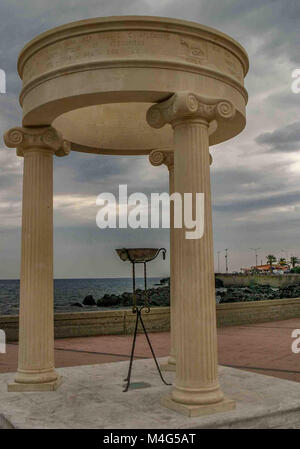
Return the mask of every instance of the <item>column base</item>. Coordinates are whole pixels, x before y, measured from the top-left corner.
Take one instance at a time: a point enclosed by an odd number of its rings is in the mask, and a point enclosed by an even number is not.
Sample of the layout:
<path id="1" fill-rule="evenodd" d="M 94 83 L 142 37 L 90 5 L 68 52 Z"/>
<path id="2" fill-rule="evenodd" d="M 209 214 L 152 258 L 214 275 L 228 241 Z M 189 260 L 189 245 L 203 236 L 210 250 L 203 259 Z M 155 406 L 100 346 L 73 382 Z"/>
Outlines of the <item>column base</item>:
<path id="1" fill-rule="evenodd" d="M 194 417 L 212 414 L 228 411 L 235 409 L 236 405 L 235 401 L 231 399 L 226 397 L 220 402 L 214 404 L 202 405 L 189 405 L 176 402 L 171 398 L 171 393 L 166 394 L 168 395 L 163 396 L 161 400 L 161 404 L 165 407 L 188 417 Z"/>
<path id="2" fill-rule="evenodd" d="M 168 363 L 160 364 L 160 367 L 161 371 L 169 371 L 176 372 L 176 364 L 167 362 Z"/>
<path id="3" fill-rule="evenodd" d="M 62 376 L 57 376 L 59 377 L 55 380 L 50 382 L 38 383 L 25 383 L 13 382 L 7 385 L 8 389 L 7 387 L 8 392 L 34 392 L 53 391 L 57 390 L 60 385 L 61 385 L 63 378 Z"/>
<path id="4" fill-rule="evenodd" d="M 168 359 L 166 363 L 160 364 L 160 367 L 162 371 L 171 371 L 176 372 L 176 357 L 172 355 L 169 355 Z"/>

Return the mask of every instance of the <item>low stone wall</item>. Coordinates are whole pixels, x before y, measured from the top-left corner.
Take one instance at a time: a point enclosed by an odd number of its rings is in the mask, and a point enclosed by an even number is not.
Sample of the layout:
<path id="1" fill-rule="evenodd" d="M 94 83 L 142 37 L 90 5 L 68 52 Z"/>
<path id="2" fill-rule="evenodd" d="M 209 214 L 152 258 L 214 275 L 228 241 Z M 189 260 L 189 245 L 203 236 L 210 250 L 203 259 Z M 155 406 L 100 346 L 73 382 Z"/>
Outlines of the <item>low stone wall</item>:
<path id="1" fill-rule="evenodd" d="M 61 338 L 104 335 L 120 335 L 133 334 L 136 315 L 130 310 L 125 310 L 99 311 L 67 313 L 58 313 L 54 315 L 55 338 Z M 153 307 L 149 313 L 144 312 L 143 315 L 144 322 L 148 330 L 152 332 L 164 331 L 168 331 L 170 327 L 170 312 L 169 307 Z M 6 332 L 6 337 L 7 341 L 18 341 L 18 315 L 8 316 L 0 316 L 0 328 Z M 141 331 L 139 323 L 139 332 Z"/>
<path id="2" fill-rule="evenodd" d="M 294 298 L 290 299 L 267 300 L 248 302 L 242 302 L 222 304 L 217 304 L 217 323 L 218 327 L 238 325 L 260 323 L 270 321 L 276 321 L 300 317 L 300 298 Z"/>
<path id="3" fill-rule="evenodd" d="M 62 338 L 117 334 L 118 335 L 127 335 L 133 333 L 135 321 L 135 315 L 129 310 L 115 310 L 111 311 L 63 313 L 55 314 L 55 338 Z M 300 298 L 294 298 L 292 299 L 269 300 L 250 302 L 246 302 L 222 304 L 217 304 L 217 323 L 218 327 L 258 323 L 300 317 Z M 170 311 L 169 307 L 152 308 L 149 314 L 144 313 L 144 321 L 147 328 L 150 332 L 168 331 L 170 328 Z M 7 341 L 18 341 L 18 316 L 0 316 L 0 328 L 6 332 Z"/>
<path id="4" fill-rule="evenodd" d="M 259 284 L 264 285 L 268 284 L 274 287 L 282 287 L 287 285 L 300 284 L 300 274 L 293 274 L 277 275 L 271 274 L 261 275 L 231 274 L 216 274 L 216 278 L 217 278 L 223 281 L 225 287 L 242 285 L 240 286 L 249 286 L 251 282 L 255 282 Z"/>

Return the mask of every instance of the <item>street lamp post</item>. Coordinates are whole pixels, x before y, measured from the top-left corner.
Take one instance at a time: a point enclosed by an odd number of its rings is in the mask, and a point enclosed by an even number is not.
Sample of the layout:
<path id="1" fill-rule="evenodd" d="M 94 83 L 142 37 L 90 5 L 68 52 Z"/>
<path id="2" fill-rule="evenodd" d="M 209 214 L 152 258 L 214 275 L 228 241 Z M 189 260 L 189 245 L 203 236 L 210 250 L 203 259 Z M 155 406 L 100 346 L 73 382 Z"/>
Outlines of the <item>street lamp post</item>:
<path id="1" fill-rule="evenodd" d="M 226 273 L 228 273 L 228 248 L 226 248 L 225 251 L 225 261 L 226 269 Z"/>
<path id="2" fill-rule="evenodd" d="M 258 251 L 262 248 L 249 248 L 255 252 L 255 265 L 257 268 L 258 262 Z"/>
<path id="3" fill-rule="evenodd" d="M 221 251 L 217 251 L 218 263 L 218 273 L 220 273 L 220 255 Z"/>

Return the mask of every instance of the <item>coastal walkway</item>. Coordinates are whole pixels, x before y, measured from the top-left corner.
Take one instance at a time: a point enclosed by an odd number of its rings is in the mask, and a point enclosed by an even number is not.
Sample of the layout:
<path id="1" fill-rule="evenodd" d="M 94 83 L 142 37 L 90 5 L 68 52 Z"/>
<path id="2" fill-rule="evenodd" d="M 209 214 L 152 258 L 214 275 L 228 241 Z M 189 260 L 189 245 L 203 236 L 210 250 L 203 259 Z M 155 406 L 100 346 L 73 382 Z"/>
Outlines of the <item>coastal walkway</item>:
<path id="1" fill-rule="evenodd" d="M 300 382 L 300 353 L 296 354 L 292 352 L 291 346 L 293 341 L 291 334 L 294 329 L 300 329 L 300 318 L 287 320 L 239 326 L 218 328 L 218 338 L 219 364 L 226 366 L 284 379 Z M 131 336 L 124 336 L 108 335 L 110 336 L 86 337 L 60 339 L 55 341 L 55 359 L 57 367 L 66 367 L 117 362 L 129 360 L 132 340 Z M 8 343 L 6 354 L 0 354 L 0 373 L 16 372 L 17 367 L 17 359 L 18 347 L 17 343 Z M 158 358 L 167 356 L 169 352 L 170 336 L 166 331 L 159 333 L 151 333 L 150 337 Z M 136 359 L 150 358 L 151 354 L 143 334 L 139 334 L 137 340 Z"/>

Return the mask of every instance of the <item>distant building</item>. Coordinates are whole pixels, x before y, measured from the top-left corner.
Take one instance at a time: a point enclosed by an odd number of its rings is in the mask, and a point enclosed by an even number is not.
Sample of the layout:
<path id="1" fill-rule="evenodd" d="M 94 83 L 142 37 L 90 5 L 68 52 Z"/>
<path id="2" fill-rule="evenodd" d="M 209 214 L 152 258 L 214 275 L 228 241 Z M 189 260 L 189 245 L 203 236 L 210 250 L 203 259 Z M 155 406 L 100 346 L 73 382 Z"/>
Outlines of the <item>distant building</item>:
<path id="1" fill-rule="evenodd" d="M 258 271 L 260 273 L 270 273 L 271 269 L 271 268 L 270 264 L 263 264 L 265 265 L 252 266 L 249 268 L 241 268 L 241 272 L 246 273 L 244 274 L 249 274 L 254 271 Z M 272 265 L 272 272 L 276 274 L 282 274 L 280 273 L 288 272 L 290 269 L 289 265 L 285 265 L 275 264 L 276 265 Z"/>

